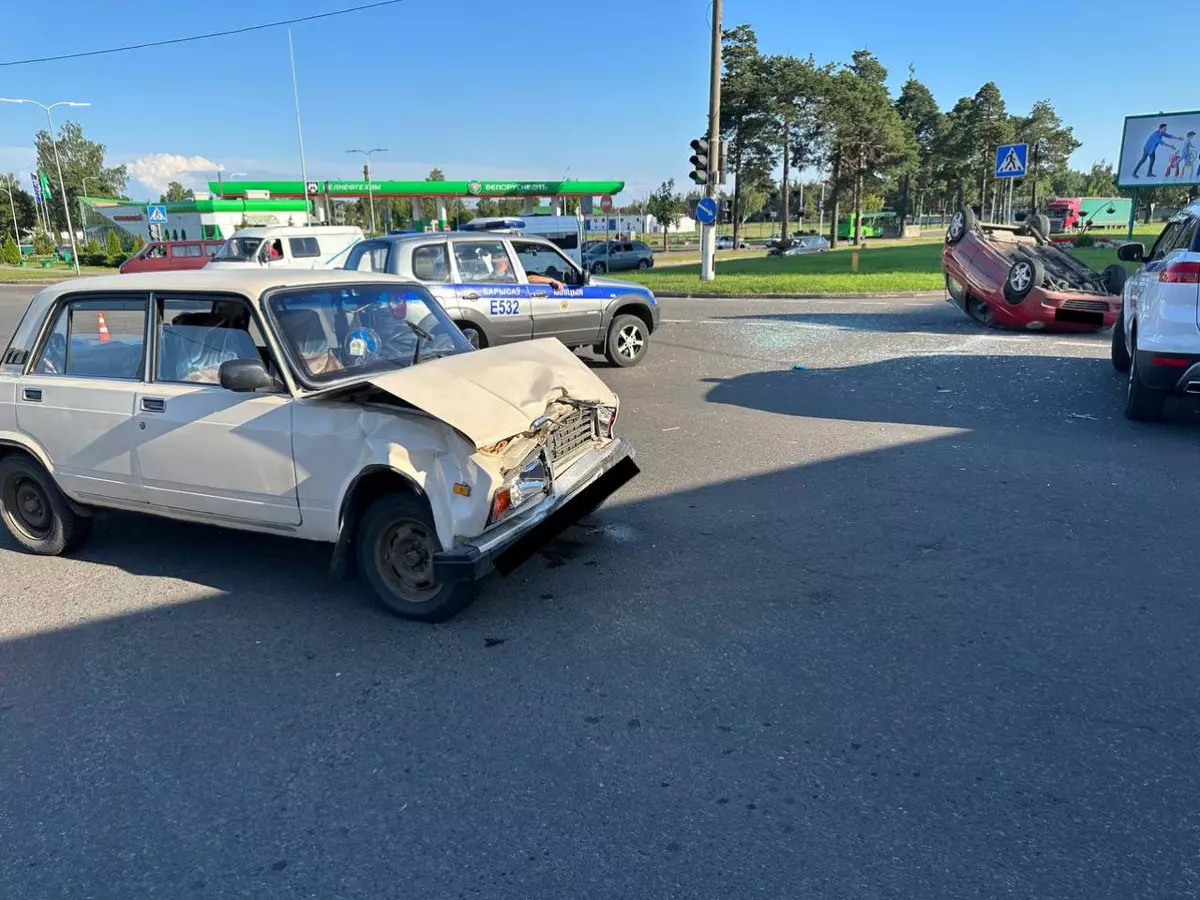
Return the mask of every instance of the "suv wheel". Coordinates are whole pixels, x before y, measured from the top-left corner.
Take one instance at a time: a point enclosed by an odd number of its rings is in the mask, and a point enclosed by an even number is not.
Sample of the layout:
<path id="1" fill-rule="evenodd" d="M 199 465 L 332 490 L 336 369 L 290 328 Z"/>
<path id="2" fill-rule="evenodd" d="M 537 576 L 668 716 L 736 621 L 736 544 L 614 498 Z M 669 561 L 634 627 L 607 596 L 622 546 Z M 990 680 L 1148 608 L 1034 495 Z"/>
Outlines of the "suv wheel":
<path id="1" fill-rule="evenodd" d="M 624 314 L 616 317 L 610 325 L 605 348 L 606 357 L 613 365 L 621 367 L 630 367 L 639 363 L 647 350 L 649 336 L 646 325 L 637 315 Z"/>
<path id="2" fill-rule="evenodd" d="M 475 582 L 439 583 L 433 579 L 433 554 L 441 549 L 432 517 L 424 503 L 403 494 L 381 497 L 369 507 L 360 523 L 357 536 L 357 554 L 360 569 L 385 607 L 400 617 L 419 621 L 438 622 L 450 618 L 470 604 L 476 598 Z"/>
<path id="3" fill-rule="evenodd" d="M 607 270 L 607 265 L 603 262 L 597 262 L 592 265 L 591 270 L 593 274 L 604 274 Z"/>
<path id="4" fill-rule="evenodd" d="M 91 518 L 76 512 L 51 477 L 41 465 L 22 454 L 15 453 L 0 459 L 0 517 L 16 541 L 28 551 L 42 555 L 60 555 L 80 546 L 90 532 Z"/>
<path id="5" fill-rule="evenodd" d="M 1134 331 L 1133 351 L 1128 372 L 1127 393 L 1125 415 L 1128 419 L 1135 421 L 1154 421 L 1161 418 L 1167 392 L 1146 387 L 1141 381 L 1137 361 L 1136 331 Z"/>
<path id="6" fill-rule="evenodd" d="M 637 269 L 646 269 L 650 267 L 650 261 L 644 258 L 638 260 L 637 265 Z"/>

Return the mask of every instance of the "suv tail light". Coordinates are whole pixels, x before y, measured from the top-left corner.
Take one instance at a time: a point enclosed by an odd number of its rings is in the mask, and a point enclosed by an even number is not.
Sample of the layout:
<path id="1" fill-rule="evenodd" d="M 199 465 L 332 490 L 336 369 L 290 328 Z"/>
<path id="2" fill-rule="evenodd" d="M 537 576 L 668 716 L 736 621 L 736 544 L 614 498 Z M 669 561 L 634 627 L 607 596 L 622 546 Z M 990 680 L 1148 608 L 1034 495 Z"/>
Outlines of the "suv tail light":
<path id="1" fill-rule="evenodd" d="M 1176 262 L 1169 265 L 1160 271 L 1159 278 L 1160 282 L 1171 283 L 1177 283 L 1200 284 L 1200 262 Z"/>

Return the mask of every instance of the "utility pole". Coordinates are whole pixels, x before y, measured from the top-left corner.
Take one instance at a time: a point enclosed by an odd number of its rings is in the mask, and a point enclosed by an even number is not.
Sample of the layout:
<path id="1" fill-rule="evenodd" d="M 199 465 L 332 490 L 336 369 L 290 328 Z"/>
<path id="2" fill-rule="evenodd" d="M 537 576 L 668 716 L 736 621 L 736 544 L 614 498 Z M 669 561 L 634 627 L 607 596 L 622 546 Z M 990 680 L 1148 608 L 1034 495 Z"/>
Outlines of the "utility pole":
<path id="1" fill-rule="evenodd" d="M 719 183 L 722 179 L 719 170 L 722 154 L 720 148 L 720 112 L 721 90 L 723 0 L 712 0 L 712 28 L 708 138 L 709 144 L 709 176 L 705 185 L 706 196 L 715 200 L 719 199 Z M 715 278 L 715 224 L 702 226 L 701 244 L 702 267 L 701 280 L 710 281 Z"/>
<path id="2" fill-rule="evenodd" d="M 13 224 L 13 232 L 19 251 L 20 247 L 20 238 L 12 190 L 12 180 L 6 180 L 6 185 L 10 202 L 10 206 Z"/>
<path id="3" fill-rule="evenodd" d="M 360 153 L 364 155 L 366 159 L 364 167 L 364 177 L 366 181 L 367 191 L 369 201 L 371 230 L 373 236 L 376 232 L 376 226 L 375 207 L 373 198 L 372 181 L 372 176 L 370 167 L 371 155 L 377 152 L 388 152 L 387 148 L 372 148 L 367 150 L 357 149 L 346 150 L 347 153 Z"/>

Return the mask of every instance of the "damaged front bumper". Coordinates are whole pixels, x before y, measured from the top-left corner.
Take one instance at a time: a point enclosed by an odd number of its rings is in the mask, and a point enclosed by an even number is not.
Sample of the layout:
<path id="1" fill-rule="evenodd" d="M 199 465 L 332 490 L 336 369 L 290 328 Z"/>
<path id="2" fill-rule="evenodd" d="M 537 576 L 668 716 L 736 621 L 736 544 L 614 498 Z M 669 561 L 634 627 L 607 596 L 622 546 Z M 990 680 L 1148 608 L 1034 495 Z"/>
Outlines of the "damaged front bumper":
<path id="1" fill-rule="evenodd" d="M 554 480 L 554 493 L 538 504 L 473 540 L 434 554 L 433 577 L 438 582 L 458 582 L 480 579 L 494 568 L 502 574 L 507 574 L 570 525 L 593 510 L 618 489 L 638 474 L 633 448 L 623 439 L 617 438 L 605 445 L 585 453 L 565 472 Z"/>

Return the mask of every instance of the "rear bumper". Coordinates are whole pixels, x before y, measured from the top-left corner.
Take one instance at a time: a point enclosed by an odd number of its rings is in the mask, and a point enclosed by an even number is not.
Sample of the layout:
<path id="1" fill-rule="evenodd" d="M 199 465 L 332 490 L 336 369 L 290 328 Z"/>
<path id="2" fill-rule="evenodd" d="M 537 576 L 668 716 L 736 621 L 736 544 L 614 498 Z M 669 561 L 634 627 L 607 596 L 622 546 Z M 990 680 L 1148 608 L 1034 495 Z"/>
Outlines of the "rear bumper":
<path id="1" fill-rule="evenodd" d="M 1176 393 L 1200 393 L 1200 355 L 1192 354 L 1164 353 L 1151 350 L 1137 350 L 1137 370 L 1141 384 L 1148 388 Z M 1189 390 L 1189 385 L 1196 385 L 1195 389 Z"/>
<path id="2" fill-rule="evenodd" d="M 433 563 L 434 577 L 439 583 L 478 580 L 494 569 L 506 575 L 565 529 L 599 505 L 613 493 L 639 473 L 632 446 L 619 438 L 584 455 L 571 468 L 555 481 L 555 493 L 536 506 L 474 540 L 435 554 Z"/>
<path id="3" fill-rule="evenodd" d="M 1004 324 L 1031 330 L 1060 330 L 1087 331 L 1112 328 L 1121 312 L 1122 305 L 1119 297 L 1084 294 L 1052 293 L 1034 289 L 1021 303 L 1011 304 L 1001 297 L 991 300 L 997 320 Z"/>

